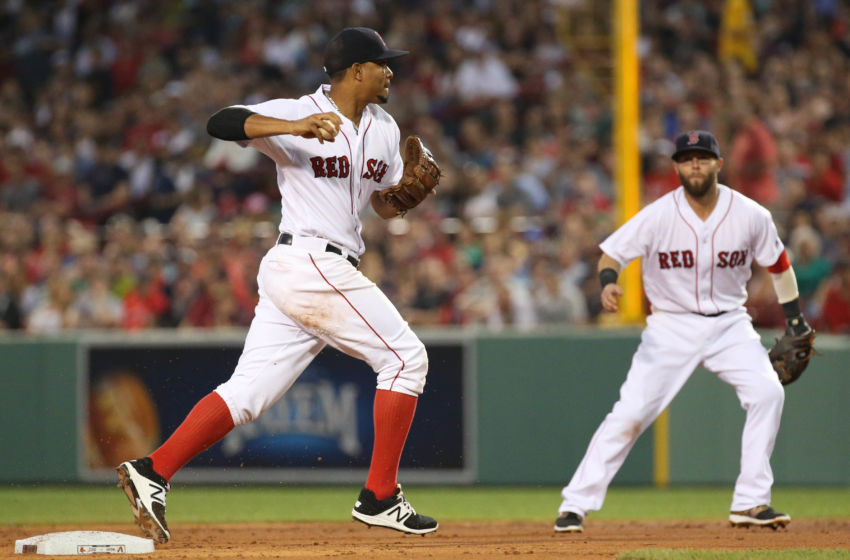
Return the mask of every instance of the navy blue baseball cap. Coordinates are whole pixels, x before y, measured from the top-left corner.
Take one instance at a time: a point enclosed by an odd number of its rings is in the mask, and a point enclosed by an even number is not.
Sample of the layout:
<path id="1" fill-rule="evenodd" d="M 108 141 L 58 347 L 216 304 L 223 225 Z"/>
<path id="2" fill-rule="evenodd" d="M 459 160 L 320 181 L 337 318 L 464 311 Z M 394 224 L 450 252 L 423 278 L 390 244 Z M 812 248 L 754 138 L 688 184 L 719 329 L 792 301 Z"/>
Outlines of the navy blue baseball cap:
<path id="1" fill-rule="evenodd" d="M 327 74 L 331 75 L 338 71 L 349 67 L 355 63 L 392 59 L 409 54 L 409 51 L 389 49 L 386 43 L 379 33 L 372 29 L 364 27 L 353 27 L 344 29 L 332 38 L 326 47 L 324 63 L 324 69 Z"/>
<path id="2" fill-rule="evenodd" d="M 674 161 L 677 161 L 679 155 L 685 152 L 694 151 L 706 152 L 719 159 L 721 157 L 718 142 L 712 133 L 702 130 L 693 130 L 682 134 L 677 137 L 675 141 L 675 151 L 671 156 Z"/>

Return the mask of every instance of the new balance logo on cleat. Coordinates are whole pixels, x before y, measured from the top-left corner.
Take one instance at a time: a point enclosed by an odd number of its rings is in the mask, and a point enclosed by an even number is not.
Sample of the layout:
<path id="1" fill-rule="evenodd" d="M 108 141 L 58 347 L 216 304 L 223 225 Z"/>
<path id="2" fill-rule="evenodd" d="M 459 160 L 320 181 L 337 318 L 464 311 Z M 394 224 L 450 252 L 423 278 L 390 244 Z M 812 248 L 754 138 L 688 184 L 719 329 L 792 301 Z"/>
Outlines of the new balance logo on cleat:
<path id="1" fill-rule="evenodd" d="M 785 527 L 791 520 L 789 515 L 775 511 L 772 507 L 765 505 L 761 505 L 747 510 L 730 512 L 729 520 L 731 525 L 735 527 L 747 527 L 752 526 L 769 527 L 775 530 L 780 527 Z"/>
<path id="2" fill-rule="evenodd" d="M 411 515 L 410 511 L 403 512 L 401 506 L 399 506 L 387 513 L 387 516 L 394 514 L 396 515 L 396 523 L 402 523 L 407 517 Z"/>
<path id="3" fill-rule="evenodd" d="M 153 470 L 153 464 L 150 458 L 146 457 L 122 463 L 116 470 L 119 478 L 118 487 L 122 488 L 130 503 L 136 523 L 145 535 L 162 544 L 167 543 L 171 536 L 165 519 L 166 497 L 170 485 L 164 478 Z"/>
<path id="4" fill-rule="evenodd" d="M 353 519 L 369 526 L 383 527 L 411 534 L 424 534 L 435 531 L 438 527 L 437 521 L 431 517 L 418 514 L 404 497 L 399 484 L 392 496 L 379 501 L 371 490 L 363 488 L 352 512 Z"/>
<path id="5" fill-rule="evenodd" d="M 165 504 L 164 496 L 165 488 L 159 485 L 153 483 L 149 483 L 150 493 L 150 497 L 152 501 L 161 504 L 164 508 Z"/>

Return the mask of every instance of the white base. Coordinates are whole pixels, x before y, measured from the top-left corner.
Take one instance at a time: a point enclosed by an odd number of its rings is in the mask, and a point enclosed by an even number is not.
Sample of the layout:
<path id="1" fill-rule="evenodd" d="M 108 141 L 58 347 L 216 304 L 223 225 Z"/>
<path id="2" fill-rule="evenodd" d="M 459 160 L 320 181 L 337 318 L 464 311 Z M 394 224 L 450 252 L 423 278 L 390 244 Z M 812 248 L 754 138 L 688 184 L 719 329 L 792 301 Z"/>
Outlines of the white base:
<path id="1" fill-rule="evenodd" d="M 72 531 L 66 532 L 49 533 L 15 541 L 15 554 L 68 555 L 97 554 L 142 554 L 155 552 L 153 540 L 113 532 L 91 531 Z"/>

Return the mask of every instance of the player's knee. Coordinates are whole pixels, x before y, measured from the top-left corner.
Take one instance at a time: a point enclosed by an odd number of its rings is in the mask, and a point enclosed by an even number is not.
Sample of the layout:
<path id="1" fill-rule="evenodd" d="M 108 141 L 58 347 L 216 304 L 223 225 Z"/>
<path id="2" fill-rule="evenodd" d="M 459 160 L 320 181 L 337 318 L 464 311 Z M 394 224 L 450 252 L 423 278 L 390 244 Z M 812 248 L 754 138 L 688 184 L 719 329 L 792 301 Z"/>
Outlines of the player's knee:
<path id="1" fill-rule="evenodd" d="M 215 391 L 220 395 L 227 405 L 231 413 L 234 426 L 237 426 L 251 422 L 255 419 L 262 413 L 263 409 L 262 403 L 255 399 L 250 398 L 242 392 L 225 383 L 218 386 Z"/>
<path id="2" fill-rule="evenodd" d="M 760 384 L 756 387 L 752 388 L 740 397 L 743 407 L 747 410 L 754 406 L 761 408 L 774 408 L 781 409 L 784 403 L 785 395 L 784 387 L 776 380 L 771 382 Z"/>
<path id="3" fill-rule="evenodd" d="M 402 362 L 399 366 L 386 369 L 378 374 L 378 387 L 383 389 L 394 390 L 417 396 L 423 392 L 428 368 L 428 356 L 424 345 L 420 341 L 412 350 L 402 357 Z"/>
<path id="4" fill-rule="evenodd" d="M 236 418 L 234 418 L 234 426 L 237 426 L 249 423 L 256 419 L 259 416 L 260 412 L 255 412 L 252 408 L 242 407 L 236 410 Z"/>
<path id="5" fill-rule="evenodd" d="M 636 415 L 622 415 L 618 416 L 611 412 L 606 418 L 606 423 L 610 432 L 609 437 L 619 441 L 635 442 L 647 427 L 646 420 Z"/>
<path id="6" fill-rule="evenodd" d="M 770 384 L 762 393 L 760 398 L 762 402 L 780 406 L 784 404 L 785 395 L 785 391 L 783 386 L 779 382 Z"/>

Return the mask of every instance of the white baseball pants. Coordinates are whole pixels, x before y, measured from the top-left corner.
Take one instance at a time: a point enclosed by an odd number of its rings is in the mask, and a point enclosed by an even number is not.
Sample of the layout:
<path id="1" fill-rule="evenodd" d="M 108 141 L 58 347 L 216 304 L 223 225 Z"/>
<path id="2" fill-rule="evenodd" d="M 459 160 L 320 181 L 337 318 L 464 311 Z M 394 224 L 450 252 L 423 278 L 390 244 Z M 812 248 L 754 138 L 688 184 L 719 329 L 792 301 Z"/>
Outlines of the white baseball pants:
<path id="1" fill-rule="evenodd" d="M 731 510 L 736 511 L 770 503 L 773 476 L 769 461 L 779 428 L 785 393 L 746 312 L 742 310 L 725 313 L 717 317 L 706 317 L 695 314 L 657 312 L 650 315 L 625 381 L 620 390 L 620 398 L 595 432 L 584 457 L 568 485 L 563 488 L 559 512 L 571 511 L 583 516 L 601 508 L 609 485 L 639 436 L 669 404 L 699 365 L 717 374 L 720 379 L 733 386 L 746 415 L 742 438 L 740 471 L 732 499 Z"/>
<path id="2" fill-rule="evenodd" d="M 428 364 L 425 347 L 381 290 L 342 256 L 322 250 L 325 242 L 311 238 L 296 238 L 293 245 L 277 245 L 269 250 L 261 262 L 258 275 L 259 301 L 239 361 L 231 378 L 215 389 L 229 407 L 235 426 L 252 421 L 281 397 L 327 344 L 368 363 L 377 374 L 377 387 L 416 396 L 423 391 Z"/>

